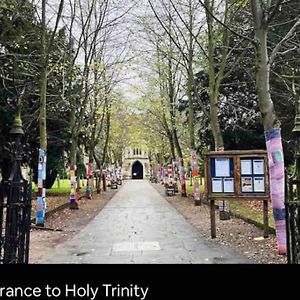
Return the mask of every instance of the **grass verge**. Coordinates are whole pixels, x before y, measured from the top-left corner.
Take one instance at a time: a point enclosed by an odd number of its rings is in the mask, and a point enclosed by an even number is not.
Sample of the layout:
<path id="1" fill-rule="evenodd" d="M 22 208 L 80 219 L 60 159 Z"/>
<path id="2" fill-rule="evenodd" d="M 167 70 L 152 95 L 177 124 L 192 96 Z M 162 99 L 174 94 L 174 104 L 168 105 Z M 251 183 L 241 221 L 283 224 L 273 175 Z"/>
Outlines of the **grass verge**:
<path id="1" fill-rule="evenodd" d="M 246 201 L 231 201 L 229 205 L 230 212 L 232 216 L 240 218 L 247 222 L 255 225 L 258 227 L 263 228 L 263 213 L 262 202 Z M 269 204 L 269 223 L 270 233 L 275 233 L 275 223 L 271 207 L 271 204 Z M 190 185 L 190 180 L 186 180 L 186 186 L 187 192 L 190 197 L 193 197 L 193 186 Z M 200 185 L 200 191 L 202 195 L 204 192 L 204 185 Z"/>

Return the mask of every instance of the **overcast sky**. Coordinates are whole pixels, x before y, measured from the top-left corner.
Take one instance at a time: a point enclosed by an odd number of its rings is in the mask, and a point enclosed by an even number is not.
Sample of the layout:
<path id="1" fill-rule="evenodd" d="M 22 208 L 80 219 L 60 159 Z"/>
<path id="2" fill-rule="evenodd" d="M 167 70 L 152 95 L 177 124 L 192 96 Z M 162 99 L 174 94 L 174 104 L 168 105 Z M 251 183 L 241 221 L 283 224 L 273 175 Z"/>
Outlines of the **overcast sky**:
<path id="1" fill-rule="evenodd" d="M 118 81 L 119 81 L 117 90 L 121 92 L 126 100 L 134 100 L 140 97 L 146 90 L 147 82 L 152 71 L 151 65 L 155 60 L 154 52 L 156 48 L 148 41 L 144 28 L 140 23 L 145 21 L 149 22 L 153 22 L 156 33 L 162 30 L 155 20 L 153 13 L 150 8 L 147 0 L 110 0 L 110 7 L 109 18 L 113 19 L 119 16 L 124 15 L 115 25 L 111 27 L 111 39 L 106 49 L 107 55 L 107 62 L 114 60 L 114 56 L 122 54 L 123 59 L 130 60 L 123 65 L 122 70 L 118 69 Z M 47 13 L 47 18 L 49 25 L 53 27 L 55 22 L 55 18 L 60 0 L 48 0 Z M 62 19 L 60 23 L 60 27 L 69 24 L 70 14 L 69 2 L 74 3 L 74 0 L 65 0 L 65 7 Z M 159 7 L 160 0 L 153 0 L 152 3 L 157 7 Z M 41 5 L 41 0 L 32 0 L 39 6 Z M 81 0 L 84 7 L 90 0 Z M 78 64 L 82 60 L 82 56 L 79 56 Z M 185 0 L 180 5 L 186 5 Z M 80 31 L 78 26 L 78 33 Z"/>
<path id="2" fill-rule="evenodd" d="M 147 65 L 144 54 L 148 46 L 146 44 L 143 35 L 143 28 L 139 26 L 137 20 L 147 15 L 151 14 L 146 0 L 110 0 L 111 4 L 110 18 L 123 15 L 127 10 L 128 12 L 122 18 L 121 22 L 118 22 L 112 29 L 112 35 L 111 40 L 107 49 L 108 60 L 122 52 L 123 58 L 130 59 L 130 61 L 124 65 L 118 79 L 123 79 L 118 85 L 117 90 L 121 91 L 125 99 L 132 100 L 139 98 L 142 94 L 138 91 L 145 89 L 145 81 L 142 79 L 146 77 L 147 69 Z M 48 0 L 47 11 L 47 16 L 48 26 L 54 27 L 56 15 L 58 10 L 59 0 Z M 69 24 L 70 17 L 69 0 L 65 0 L 65 6 L 62 19 L 59 25 L 60 28 L 66 24 Z M 41 0 L 32 0 L 38 7 L 37 12 L 40 18 L 41 12 L 40 8 L 41 4 Z M 83 5 L 88 3 L 89 0 L 82 0 Z M 78 63 L 82 60 L 82 55 L 80 55 Z M 77 29 L 79 35 L 80 29 Z"/>

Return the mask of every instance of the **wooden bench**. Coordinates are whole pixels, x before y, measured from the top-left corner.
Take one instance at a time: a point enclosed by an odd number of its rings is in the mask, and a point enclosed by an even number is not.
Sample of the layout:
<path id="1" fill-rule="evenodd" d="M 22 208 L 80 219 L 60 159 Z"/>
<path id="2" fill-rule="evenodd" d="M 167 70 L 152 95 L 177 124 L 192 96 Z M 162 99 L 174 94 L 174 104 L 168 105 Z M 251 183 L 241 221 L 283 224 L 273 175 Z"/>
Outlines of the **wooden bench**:
<path id="1" fill-rule="evenodd" d="M 118 185 L 116 181 L 112 181 L 111 184 L 111 189 L 118 189 Z"/>
<path id="2" fill-rule="evenodd" d="M 165 192 L 167 196 L 171 196 L 175 195 L 175 186 L 174 184 L 170 184 L 166 183 L 165 186 Z"/>

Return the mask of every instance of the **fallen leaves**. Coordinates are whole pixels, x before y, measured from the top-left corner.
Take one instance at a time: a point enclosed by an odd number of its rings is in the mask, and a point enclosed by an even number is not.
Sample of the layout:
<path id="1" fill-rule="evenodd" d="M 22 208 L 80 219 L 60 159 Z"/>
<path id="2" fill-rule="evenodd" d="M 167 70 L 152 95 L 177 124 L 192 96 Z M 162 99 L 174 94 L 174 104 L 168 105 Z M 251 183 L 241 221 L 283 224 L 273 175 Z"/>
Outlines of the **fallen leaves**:
<path id="1" fill-rule="evenodd" d="M 275 236 L 272 235 L 268 238 L 263 238 L 263 232 L 261 229 L 238 218 L 232 218 L 227 221 L 220 221 L 218 217 L 218 213 L 216 213 L 217 238 L 213 239 L 213 241 L 226 246 L 252 259 L 255 263 L 266 264 L 283 264 L 287 263 L 286 257 L 278 254 L 277 251 L 277 245 Z M 208 240 L 211 240 L 210 233 L 210 211 L 209 206 L 203 204 L 200 206 L 194 206 L 194 202 L 192 198 L 183 198 L 179 195 L 176 196 L 165 198 L 172 205 L 187 219 L 189 223 L 201 231 L 202 235 Z M 253 202 L 248 201 L 242 203 L 252 210 L 262 212 L 262 202 Z M 153 184 L 151 185 L 164 197 L 163 192 L 159 185 Z M 272 214 L 271 204 L 269 206 L 269 213 Z"/>
<path id="2" fill-rule="evenodd" d="M 42 231 L 32 230 L 30 236 L 30 263 L 37 263 L 44 257 L 51 252 L 53 248 L 72 237 L 82 229 L 86 224 L 90 222 L 92 218 L 96 216 L 117 191 L 115 190 L 109 190 L 106 192 L 96 196 L 89 200 L 82 198 L 79 202 L 79 209 L 77 210 L 69 209 L 69 206 L 55 212 L 46 216 L 45 225 L 49 228 L 54 229 L 50 231 Z M 54 209 L 61 205 L 69 202 L 68 194 L 64 196 L 52 197 L 47 197 L 47 211 Z M 35 216 L 35 212 L 33 208 L 33 217 Z M 59 229 L 63 231 L 54 230 Z"/>

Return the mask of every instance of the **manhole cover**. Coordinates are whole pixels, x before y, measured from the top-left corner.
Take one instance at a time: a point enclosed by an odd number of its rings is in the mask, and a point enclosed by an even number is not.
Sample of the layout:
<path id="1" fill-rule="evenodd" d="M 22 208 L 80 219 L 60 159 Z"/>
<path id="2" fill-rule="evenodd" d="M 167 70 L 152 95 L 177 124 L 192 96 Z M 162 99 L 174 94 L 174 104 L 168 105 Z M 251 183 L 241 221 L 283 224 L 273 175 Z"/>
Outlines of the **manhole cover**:
<path id="1" fill-rule="evenodd" d="M 159 243 L 156 241 L 147 241 L 145 242 L 125 242 L 115 243 L 113 246 L 113 251 L 117 252 L 124 251 L 154 251 L 161 250 Z"/>

